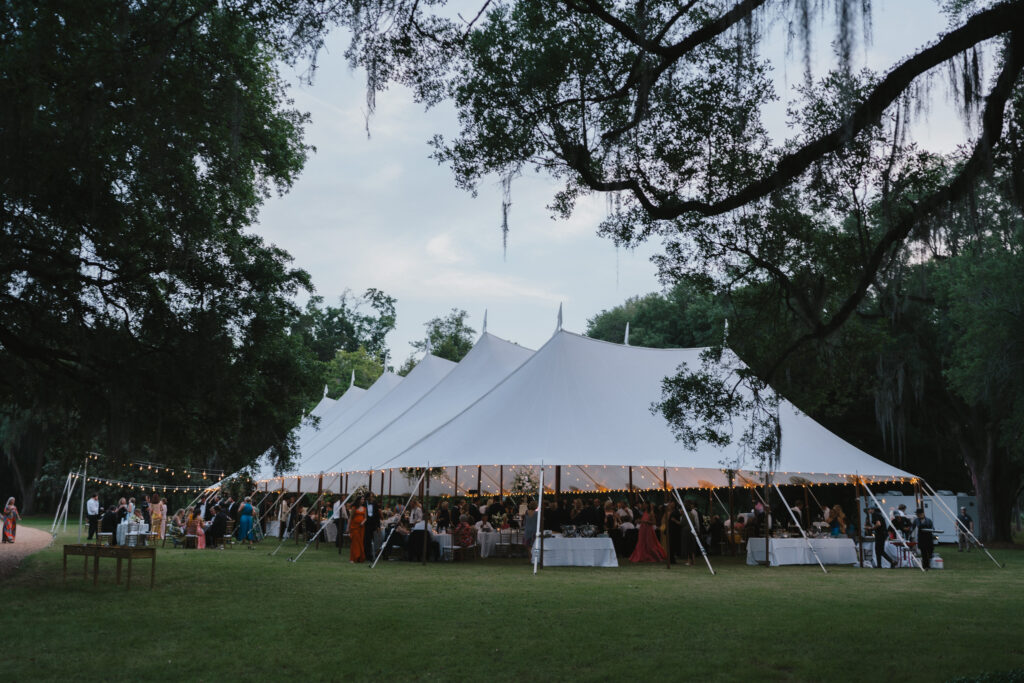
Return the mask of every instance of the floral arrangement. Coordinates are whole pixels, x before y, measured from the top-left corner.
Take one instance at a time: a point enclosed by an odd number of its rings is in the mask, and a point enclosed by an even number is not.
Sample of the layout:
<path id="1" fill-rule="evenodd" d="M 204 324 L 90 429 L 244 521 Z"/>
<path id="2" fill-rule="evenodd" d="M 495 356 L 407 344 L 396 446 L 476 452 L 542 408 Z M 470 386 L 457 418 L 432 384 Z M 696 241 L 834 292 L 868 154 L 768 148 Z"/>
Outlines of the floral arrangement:
<path id="1" fill-rule="evenodd" d="M 530 469 L 521 469 L 514 472 L 511 490 L 512 494 L 519 494 L 532 495 L 537 493 L 539 485 L 538 479 Z"/>
<path id="2" fill-rule="evenodd" d="M 490 520 L 492 525 L 496 529 L 503 529 L 508 528 L 507 518 L 507 514 L 503 513 L 498 513 L 491 516 Z"/>

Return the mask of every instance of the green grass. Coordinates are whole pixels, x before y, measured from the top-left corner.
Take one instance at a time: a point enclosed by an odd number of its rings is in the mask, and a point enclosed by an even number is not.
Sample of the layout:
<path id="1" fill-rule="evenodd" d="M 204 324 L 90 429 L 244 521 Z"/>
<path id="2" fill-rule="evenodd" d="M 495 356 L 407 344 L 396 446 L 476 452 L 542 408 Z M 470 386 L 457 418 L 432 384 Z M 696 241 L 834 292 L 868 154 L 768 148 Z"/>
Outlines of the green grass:
<path id="1" fill-rule="evenodd" d="M 883 678 L 934 681 L 1024 667 L 1024 552 L 1003 549 L 995 555 L 1007 568 L 998 570 L 982 553 L 958 553 L 947 545 L 939 548 L 948 569 L 928 573 L 832 567 L 827 577 L 817 567 L 749 568 L 737 559 L 714 559 L 718 577 L 701 567 L 623 566 L 618 569 L 551 568 L 534 577 L 523 560 L 428 564 L 382 563 L 374 571 L 342 561 L 332 547 L 308 552 L 297 564 L 285 560 L 298 549 L 289 542 L 276 557 L 268 557 L 271 542 L 253 552 L 240 547 L 224 551 L 158 550 L 156 590 L 148 589 L 148 562 L 140 563 L 131 591 L 114 585 L 112 560 L 101 565 L 100 585 L 81 579 L 82 559 L 70 560 L 67 585 L 61 584 L 60 545 L 76 538 L 70 532 L 49 549 L 27 560 L 16 575 L 0 583 L 4 620 L 2 668 L 9 680 L 222 680 L 229 676 L 260 680 L 543 679 L 624 680 L 859 680 Z M 49 529 L 49 521 L 30 520 L 29 525 Z"/>

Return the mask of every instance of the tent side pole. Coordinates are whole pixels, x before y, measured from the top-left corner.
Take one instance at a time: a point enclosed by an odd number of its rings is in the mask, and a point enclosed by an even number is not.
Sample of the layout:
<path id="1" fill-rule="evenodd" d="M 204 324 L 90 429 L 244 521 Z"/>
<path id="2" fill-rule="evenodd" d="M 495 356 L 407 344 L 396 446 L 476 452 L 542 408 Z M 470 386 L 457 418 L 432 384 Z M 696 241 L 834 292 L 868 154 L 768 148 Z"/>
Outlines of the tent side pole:
<path id="1" fill-rule="evenodd" d="M 504 498 L 503 473 L 503 465 L 499 465 L 499 501 L 504 503 Z"/>
<path id="2" fill-rule="evenodd" d="M 859 481 L 859 475 L 857 475 L 857 482 L 854 483 L 854 492 L 857 504 L 857 520 L 856 524 L 857 534 L 857 550 L 860 567 L 864 568 L 864 559 L 863 542 L 864 536 L 862 503 L 857 484 Z"/>
<path id="3" fill-rule="evenodd" d="M 543 567 L 543 562 L 544 538 L 542 525 L 543 521 L 542 513 L 543 507 L 544 477 L 544 466 L 542 461 L 540 470 L 538 499 L 537 516 L 537 532 L 534 542 L 531 547 L 531 553 L 537 550 L 539 544 L 539 551 L 533 556 L 533 574 L 536 575 L 538 571 L 538 566 Z"/>
<path id="4" fill-rule="evenodd" d="M 321 524 L 320 528 L 312 538 L 308 540 L 305 546 L 298 554 L 295 558 L 288 558 L 288 562 L 297 562 L 306 551 L 327 527 L 331 522 L 330 521 L 326 524 Z M 344 507 L 345 503 L 351 498 L 352 494 L 351 493 L 342 501 L 341 506 Z"/>
<path id="5" fill-rule="evenodd" d="M 55 514 L 54 520 L 51 526 L 51 534 L 57 534 L 57 529 L 58 521 L 60 517 L 62 509 L 64 505 L 64 499 L 67 494 L 69 484 L 73 474 L 69 472 L 66 478 L 58 504 L 57 510 Z"/>
<path id="6" fill-rule="evenodd" d="M 398 525 L 396 524 L 388 535 L 370 567 L 372 569 L 375 567 L 386 548 Z M 419 482 L 413 487 L 404 509 L 406 512 L 416 494 L 416 490 L 418 486 Z M 420 479 L 422 480 L 423 476 L 425 476 L 425 470 Z"/>
<path id="7" fill-rule="evenodd" d="M 671 564 L 673 559 L 672 554 L 672 545 L 670 540 L 671 530 L 668 521 L 665 524 L 665 530 L 666 538 L 662 539 L 667 547 L 666 558 L 666 568 L 671 570 Z M 666 506 L 670 495 L 667 474 L 667 468 L 663 466 L 663 489 Z"/>
<path id="8" fill-rule="evenodd" d="M 555 470 L 555 499 L 556 505 L 561 506 L 561 465 L 556 465 Z"/>
<path id="9" fill-rule="evenodd" d="M 307 510 L 297 522 L 297 524 L 301 525 L 309 515 L 309 511 L 316 506 L 322 498 L 324 494 L 320 494 L 314 502 L 309 506 L 307 506 Z M 274 551 L 270 553 L 271 557 L 275 555 L 281 547 L 288 539 L 283 537 L 282 540 Z M 305 494 L 301 494 L 299 500 L 301 501 Z M 299 504 L 297 500 L 297 504 Z"/>
<path id="10" fill-rule="evenodd" d="M 891 520 L 885 515 L 881 513 L 882 508 L 876 497 L 868 486 L 866 480 L 862 479 L 861 484 L 869 494 L 882 517 L 886 520 L 887 525 L 895 534 L 897 539 L 901 541 L 909 551 L 909 545 L 899 530 L 893 525 Z M 921 570 L 923 573 L 925 570 L 922 563 L 913 552 L 910 552 L 910 556 Z M 880 566 L 881 562 L 881 558 L 876 558 L 877 565 Z"/>
<path id="11" fill-rule="evenodd" d="M 734 479 L 735 473 L 731 468 L 728 472 L 729 492 L 729 501 L 728 512 L 730 523 L 730 532 L 729 536 L 731 549 L 734 555 L 738 552 L 735 542 L 735 526 L 734 503 Z"/>
<path id="12" fill-rule="evenodd" d="M 812 553 L 824 573 L 828 574 L 817 552 L 808 538 L 802 525 L 793 512 L 777 483 L 772 484 L 779 495 L 791 518 L 798 527 L 807 546 Z"/>
<path id="13" fill-rule="evenodd" d="M 933 488 L 928 483 L 921 480 L 930 492 L 934 500 L 936 500 L 949 518 L 953 520 L 954 524 L 958 527 L 963 529 L 969 536 L 989 557 L 999 568 L 1004 568 L 990 553 L 987 549 L 967 527 L 953 513 L 937 494 Z"/>
<path id="14" fill-rule="evenodd" d="M 636 495 L 634 491 L 633 482 L 633 477 L 632 466 L 628 466 L 628 497 L 631 509 L 635 507 L 635 501 Z"/>
<path id="15" fill-rule="evenodd" d="M 477 494 L 478 498 L 483 498 L 482 485 L 482 466 L 478 464 L 477 473 Z"/>
<path id="16" fill-rule="evenodd" d="M 423 506 L 423 558 L 421 562 L 423 566 L 427 566 L 427 548 L 430 544 L 430 508 L 428 508 L 429 502 L 426 497 L 430 495 L 430 463 L 423 469 L 423 477 L 424 481 L 420 485 L 424 487 Z"/>
<path id="17" fill-rule="evenodd" d="M 695 528 L 682 500 L 677 488 L 673 488 L 672 490 L 680 507 L 682 516 L 687 519 L 688 524 L 711 574 L 714 576 L 715 572 L 710 562 L 708 555 L 702 542 L 699 534 Z"/>
<path id="18" fill-rule="evenodd" d="M 83 465 L 83 477 L 81 495 L 80 510 L 79 525 L 78 542 L 82 543 L 82 529 L 84 516 L 86 487 L 88 479 L 87 478 L 87 468 L 89 456 L 86 455 Z"/>
<path id="19" fill-rule="evenodd" d="M 391 497 L 393 496 L 393 476 L 394 468 L 388 470 L 388 496 Z"/>

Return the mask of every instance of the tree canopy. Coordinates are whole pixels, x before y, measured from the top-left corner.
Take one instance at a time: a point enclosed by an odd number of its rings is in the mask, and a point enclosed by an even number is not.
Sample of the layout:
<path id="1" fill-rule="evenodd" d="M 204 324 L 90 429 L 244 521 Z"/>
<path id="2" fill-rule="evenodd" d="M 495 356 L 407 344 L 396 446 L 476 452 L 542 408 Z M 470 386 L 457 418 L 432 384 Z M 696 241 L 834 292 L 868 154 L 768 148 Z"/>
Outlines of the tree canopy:
<path id="1" fill-rule="evenodd" d="M 475 330 L 466 324 L 467 312 L 453 307 L 447 315 L 434 318 L 424 324 L 426 335 L 424 339 L 410 342 L 411 346 L 419 353 L 428 352 L 435 356 L 454 362 L 460 361 L 473 347 Z M 414 368 L 417 362 L 415 353 L 405 361 L 399 372 L 403 376 Z"/>
<path id="2" fill-rule="evenodd" d="M 301 319 L 292 297 L 311 286 L 307 273 L 293 267 L 289 255 L 249 232 L 263 199 L 290 188 L 309 153 L 301 132 L 307 116 L 293 109 L 277 71 L 278 59 L 293 59 L 316 46 L 317 17 L 306 3 L 238 2 L 44 2 L 0 2 L 0 267 L 0 409 L 4 414 L 4 447 L 9 459 L 22 463 L 26 483 L 41 471 L 43 453 L 77 462 L 85 450 L 100 450 L 114 463 L 130 457 L 231 470 L 269 449 L 287 459 L 289 431 L 320 378 L 320 366 L 295 329 Z"/>

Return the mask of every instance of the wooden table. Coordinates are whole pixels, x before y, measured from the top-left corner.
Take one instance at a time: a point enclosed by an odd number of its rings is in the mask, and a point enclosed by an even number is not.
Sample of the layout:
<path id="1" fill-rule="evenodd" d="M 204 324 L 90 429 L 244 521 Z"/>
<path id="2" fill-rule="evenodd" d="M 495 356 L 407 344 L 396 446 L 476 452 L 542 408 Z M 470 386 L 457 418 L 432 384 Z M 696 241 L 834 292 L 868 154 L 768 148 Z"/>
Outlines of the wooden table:
<path id="1" fill-rule="evenodd" d="M 132 560 L 137 559 L 151 559 L 151 589 L 155 584 L 155 569 L 156 547 L 107 546 L 90 544 L 65 544 L 63 548 L 63 578 L 66 582 L 68 555 L 84 556 L 83 577 L 88 577 L 88 560 L 91 556 L 94 560 L 94 586 L 98 581 L 99 561 L 101 557 L 106 558 L 113 558 L 117 560 L 116 573 L 116 582 L 120 586 L 121 576 L 122 560 L 128 559 L 126 589 L 130 589 L 130 582 L 132 574 Z"/>

